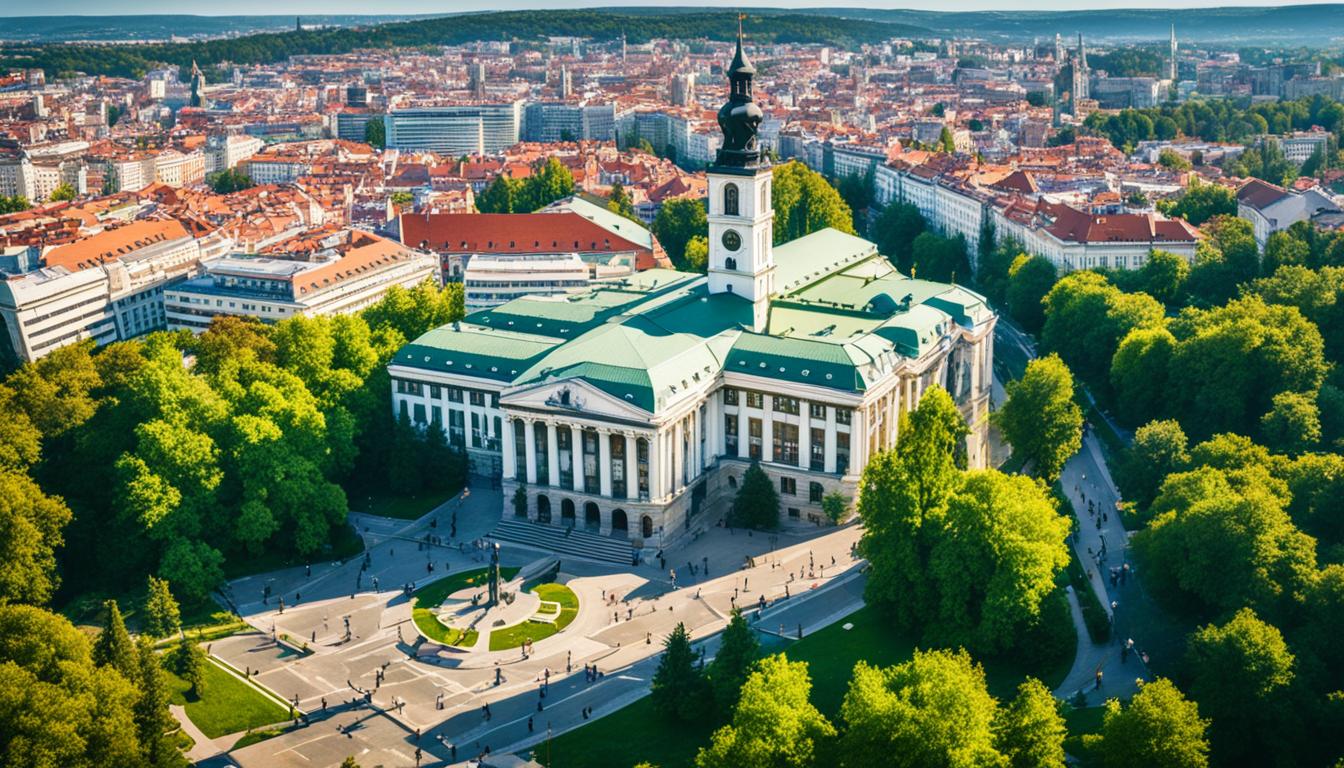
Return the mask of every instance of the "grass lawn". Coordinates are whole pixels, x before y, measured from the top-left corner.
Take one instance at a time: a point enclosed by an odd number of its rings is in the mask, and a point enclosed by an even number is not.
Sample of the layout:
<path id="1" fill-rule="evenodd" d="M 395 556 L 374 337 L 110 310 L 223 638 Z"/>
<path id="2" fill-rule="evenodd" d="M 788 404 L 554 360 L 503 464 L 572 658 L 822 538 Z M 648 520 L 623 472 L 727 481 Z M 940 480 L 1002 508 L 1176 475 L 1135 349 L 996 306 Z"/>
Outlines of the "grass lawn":
<path id="1" fill-rule="evenodd" d="M 706 745 L 719 722 L 708 716 L 689 724 L 665 719 L 654 710 L 651 697 L 645 697 L 613 714 L 558 737 L 548 747 L 544 742 L 535 749 L 534 757 L 550 768 L 627 768 L 643 759 L 663 768 L 689 768 L 700 746 Z M 916 645 L 913 640 L 892 633 L 878 611 L 865 607 L 844 619 L 798 641 L 786 641 L 781 649 L 777 638 L 766 638 L 767 651 L 782 650 L 790 659 L 808 662 L 812 685 L 811 701 L 829 718 L 836 719 L 855 664 L 860 660 L 884 667 L 909 660 Z M 1013 696 L 1017 686 L 1026 675 L 1038 676 L 1051 689 L 1061 683 L 1071 666 L 1075 647 L 1072 626 L 1066 603 L 1060 616 L 1061 590 L 1054 593 L 1045 611 L 1053 625 L 1044 634 L 1059 635 L 1061 622 L 1067 631 L 1068 653 L 1053 653 L 1026 667 L 1017 659 L 995 659 L 985 663 L 988 686 L 1000 700 Z M 854 624 L 851 630 L 843 630 L 844 623 Z"/>
<path id="2" fill-rule="evenodd" d="M 239 738 L 237 742 L 231 747 L 231 751 L 240 749 L 280 735 L 286 732 L 282 729 L 265 729 L 267 730 L 252 731 Z"/>
<path id="3" fill-rule="evenodd" d="M 364 512 L 369 514 L 408 520 L 418 519 L 443 503 L 455 497 L 461 490 L 439 491 L 426 490 L 417 494 L 405 495 L 376 495 L 351 498 L 350 503 L 352 510 Z"/>
<path id="4" fill-rule="evenodd" d="M 576 617 L 578 610 L 578 599 L 574 592 L 565 585 L 554 583 L 536 585 L 532 590 L 541 600 L 559 603 L 560 609 L 558 617 L 553 622 L 527 621 L 520 624 L 492 631 L 490 635 L 490 650 L 495 651 L 521 647 L 526 640 L 537 641 L 557 633 L 565 628 Z"/>
<path id="5" fill-rule="evenodd" d="M 273 699 L 238 679 L 211 660 L 206 664 L 204 680 L 205 689 L 204 697 L 197 699 L 190 695 L 188 684 L 169 670 L 168 675 L 173 692 L 172 703 L 183 705 L 189 718 L 208 738 L 214 738 L 285 720 L 288 716 L 288 710 Z"/>
<path id="6" fill-rule="evenodd" d="M 463 647 L 473 647 L 479 637 L 475 630 L 451 629 L 437 619 L 434 611 L 450 594 L 472 585 L 483 585 L 489 568 L 481 568 L 449 575 L 421 587 L 413 593 L 413 620 L 418 630 L 429 639 L 442 644 Z M 517 574 L 519 568 L 501 568 L 501 580 L 507 580 Z"/>

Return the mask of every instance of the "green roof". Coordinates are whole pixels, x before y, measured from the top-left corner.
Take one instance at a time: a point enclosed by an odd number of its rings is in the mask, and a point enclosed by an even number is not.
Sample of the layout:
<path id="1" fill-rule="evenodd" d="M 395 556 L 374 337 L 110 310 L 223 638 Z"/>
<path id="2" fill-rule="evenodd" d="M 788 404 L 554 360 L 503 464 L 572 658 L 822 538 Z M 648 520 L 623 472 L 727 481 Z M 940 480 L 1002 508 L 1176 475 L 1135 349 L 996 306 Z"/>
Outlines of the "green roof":
<path id="1" fill-rule="evenodd" d="M 729 352 L 725 370 L 846 391 L 856 392 L 865 389 L 865 383 L 844 348 L 838 345 L 824 342 L 743 332 Z"/>
<path id="2" fill-rule="evenodd" d="M 443 326 L 428 332 L 399 350 L 391 362 L 396 364 L 423 369 L 485 378 L 497 381 L 512 381 L 535 361 L 560 343 L 554 339 L 528 334 L 477 326 L 464 322 L 459 324 Z"/>

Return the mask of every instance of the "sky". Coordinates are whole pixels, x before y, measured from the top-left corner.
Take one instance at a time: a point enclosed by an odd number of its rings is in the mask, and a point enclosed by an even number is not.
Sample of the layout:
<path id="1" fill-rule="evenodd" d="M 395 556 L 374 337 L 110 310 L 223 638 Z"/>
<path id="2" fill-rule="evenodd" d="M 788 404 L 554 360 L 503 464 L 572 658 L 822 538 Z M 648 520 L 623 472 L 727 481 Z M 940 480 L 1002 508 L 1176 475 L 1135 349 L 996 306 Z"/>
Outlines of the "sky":
<path id="1" fill-rule="evenodd" d="M 40 3 L 26 3 L 15 0 L 4 0 L 0 5 L 0 16 L 55 15 L 110 15 L 180 13 L 207 15 L 301 15 L 306 13 L 359 14 L 443 13 L 455 11 L 595 7 L 606 5 L 679 6 L 720 6 L 725 8 L 776 7 L 820 7 L 828 5 L 881 8 L 904 8 L 953 11 L 972 10 L 1079 10 L 1084 4 L 1076 0 L 736 0 L 727 3 L 716 0 L 616 0 L 612 2 L 594 2 L 590 0 L 384 0 L 372 4 L 365 0 L 163 0 L 46 0 Z M 1178 8 L 1322 4 L 1338 0 L 1132 0 L 1088 0 L 1086 9 L 1147 7 L 1160 8 Z"/>

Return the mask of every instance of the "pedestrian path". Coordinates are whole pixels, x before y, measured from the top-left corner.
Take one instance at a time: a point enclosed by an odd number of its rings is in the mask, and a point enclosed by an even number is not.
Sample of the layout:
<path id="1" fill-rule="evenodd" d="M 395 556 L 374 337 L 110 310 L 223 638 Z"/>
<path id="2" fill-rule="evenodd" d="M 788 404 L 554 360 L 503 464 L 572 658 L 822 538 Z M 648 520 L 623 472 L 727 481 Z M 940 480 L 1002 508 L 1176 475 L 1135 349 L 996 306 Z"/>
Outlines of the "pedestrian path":
<path id="1" fill-rule="evenodd" d="M 1133 673 L 1137 670 L 1142 674 L 1142 670 L 1137 659 L 1131 656 L 1121 661 L 1119 646 L 1113 643 L 1098 644 L 1091 641 L 1076 594 L 1072 587 L 1068 585 L 1066 592 L 1077 639 L 1077 648 L 1074 662 L 1064 681 L 1053 691 L 1054 697 L 1067 701 L 1074 701 L 1078 693 L 1082 693 L 1087 706 L 1098 706 L 1107 698 L 1127 698 L 1136 693 L 1138 676 Z M 1097 671 L 1102 673 L 1101 681 L 1102 685 L 1098 686 Z"/>

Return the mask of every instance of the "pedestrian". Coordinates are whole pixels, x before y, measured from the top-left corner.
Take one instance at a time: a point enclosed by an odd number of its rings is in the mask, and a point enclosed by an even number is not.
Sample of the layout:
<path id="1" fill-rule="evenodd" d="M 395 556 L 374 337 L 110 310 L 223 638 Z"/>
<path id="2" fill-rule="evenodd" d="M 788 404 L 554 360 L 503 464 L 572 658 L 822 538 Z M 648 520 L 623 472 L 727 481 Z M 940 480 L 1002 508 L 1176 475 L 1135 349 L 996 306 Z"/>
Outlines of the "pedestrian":
<path id="1" fill-rule="evenodd" d="M 543 704 L 540 698 L 537 702 L 536 707 L 538 712 L 542 712 L 543 710 Z"/>
<path id="2" fill-rule="evenodd" d="M 534 726 L 533 717 L 530 715 L 527 722 L 529 734 L 534 731 Z"/>
<path id="3" fill-rule="evenodd" d="M 1103 672 L 1099 667 L 1095 674 L 1095 689 L 1098 690 L 1102 687 Z"/>

